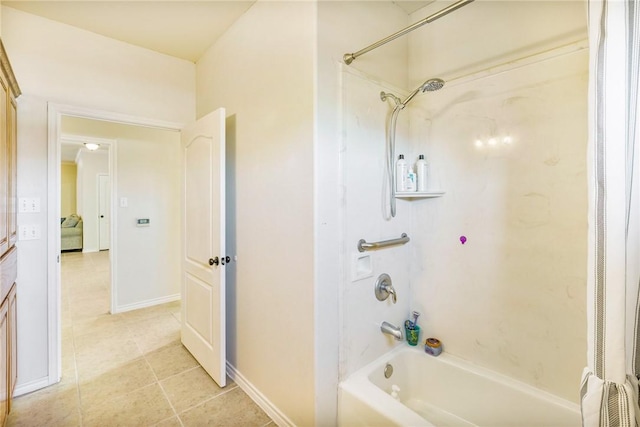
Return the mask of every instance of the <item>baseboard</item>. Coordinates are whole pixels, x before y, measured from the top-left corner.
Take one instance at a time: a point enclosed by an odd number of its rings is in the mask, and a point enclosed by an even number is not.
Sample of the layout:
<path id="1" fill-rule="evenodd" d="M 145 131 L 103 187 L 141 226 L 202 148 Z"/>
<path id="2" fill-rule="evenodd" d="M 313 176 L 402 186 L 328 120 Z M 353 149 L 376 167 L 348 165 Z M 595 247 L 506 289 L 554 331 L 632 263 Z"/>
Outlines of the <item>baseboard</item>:
<path id="1" fill-rule="evenodd" d="M 250 382 L 232 365 L 227 360 L 227 374 L 252 400 L 272 419 L 274 423 L 280 427 L 295 427 L 295 424 L 285 415 Z"/>
<path id="2" fill-rule="evenodd" d="M 14 392 L 14 397 L 16 397 L 33 392 L 40 389 L 44 388 L 50 385 L 48 376 L 35 380 L 29 382 L 24 384 L 16 384 Z"/>
<path id="3" fill-rule="evenodd" d="M 181 293 L 172 295 L 143 301 L 136 303 L 117 306 L 114 314 L 116 313 L 120 313 L 149 307 L 179 300 L 181 299 Z"/>

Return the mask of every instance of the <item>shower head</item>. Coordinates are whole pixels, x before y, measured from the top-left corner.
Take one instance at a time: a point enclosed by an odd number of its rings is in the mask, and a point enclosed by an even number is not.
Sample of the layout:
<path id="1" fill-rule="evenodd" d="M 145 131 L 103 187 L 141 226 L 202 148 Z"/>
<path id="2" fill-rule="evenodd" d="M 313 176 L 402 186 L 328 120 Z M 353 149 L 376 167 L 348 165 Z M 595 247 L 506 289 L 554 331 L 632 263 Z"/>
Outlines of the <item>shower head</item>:
<path id="1" fill-rule="evenodd" d="M 427 80 L 421 87 L 422 91 L 422 92 L 429 91 L 436 91 L 440 89 L 444 86 L 445 82 L 442 79 L 436 78 Z"/>
<path id="2" fill-rule="evenodd" d="M 445 84 L 444 80 L 438 78 L 434 78 L 426 81 L 419 87 L 414 91 L 401 103 L 403 107 L 409 102 L 420 92 L 432 91 L 436 91 L 442 88 Z"/>

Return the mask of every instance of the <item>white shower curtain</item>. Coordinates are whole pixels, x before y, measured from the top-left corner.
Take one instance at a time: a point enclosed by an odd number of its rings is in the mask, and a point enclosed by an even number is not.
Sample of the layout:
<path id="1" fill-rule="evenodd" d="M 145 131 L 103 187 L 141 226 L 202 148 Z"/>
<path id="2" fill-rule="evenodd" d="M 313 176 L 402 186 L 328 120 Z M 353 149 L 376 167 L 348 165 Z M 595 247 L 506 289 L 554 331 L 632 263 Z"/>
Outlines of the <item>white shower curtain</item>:
<path id="1" fill-rule="evenodd" d="M 638 285 L 640 278 L 640 224 L 638 172 L 637 168 L 639 131 L 638 84 L 640 64 L 640 21 L 638 6 L 634 0 L 589 0 L 590 75 L 589 84 L 589 135 L 588 158 L 589 194 L 589 223 L 587 296 L 588 336 L 588 365 L 584 372 L 581 389 L 582 420 L 584 426 L 640 426 L 640 410 L 638 406 L 638 377 L 640 364 L 638 310 Z"/>

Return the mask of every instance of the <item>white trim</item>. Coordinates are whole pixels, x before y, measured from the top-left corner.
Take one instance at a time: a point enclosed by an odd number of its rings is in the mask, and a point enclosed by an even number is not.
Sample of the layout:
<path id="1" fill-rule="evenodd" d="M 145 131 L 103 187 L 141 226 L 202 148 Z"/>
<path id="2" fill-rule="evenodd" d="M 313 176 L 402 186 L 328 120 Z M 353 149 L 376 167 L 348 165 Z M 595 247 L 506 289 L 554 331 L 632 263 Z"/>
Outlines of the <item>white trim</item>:
<path id="1" fill-rule="evenodd" d="M 61 307 L 60 284 L 60 229 L 59 225 L 60 211 L 60 156 L 61 116 L 67 116 L 121 123 L 139 126 L 179 132 L 183 126 L 182 124 L 137 117 L 122 114 L 87 108 L 49 102 L 47 106 L 48 124 L 48 189 L 47 207 L 49 215 L 47 223 L 48 227 L 47 267 L 48 311 L 48 379 L 21 385 L 20 390 L 27 390 L 27 386 L 40 388 L 60 382 L 62 372 L 61 341 Z M 113 200 L 117 193 L 112 190 L 112 238 L 114 237 L 116 227 L 114 211 L 116 205 Z M 112 278 L 117 268 L 114 252 L 110 252 Z M 109 153 L 112 159 L 117 158 L 116 151 L 117 144 L 113 143 Z M 116 293 L 112 291 L 111 300 L 111 308 L 113 314 L 117 298 Z M 117 183 L 115 173 L 110 169 L 112 177 L 111 188 L 115 190 Z M 112 248 L 116 247 L 116 240 L 112 239 Z"/>
<path id="2" fill-rule="evenodd" d="M 172 295 L 156 298 L 136 303 L 119 306 L 115 306 L 115 311 L 112 311 L 113 314 L 125 312 L 153 306 L 171 302 L 181 300 L 181 294 L 180 293 Z"/>
<path id="3" fill-rule="evenodd" d="M 48 291 L 48 329 L 47 333 L 48 339 L 48 383 L 42 386 L 54 384 L 60 381 L 62 369 L 61 362 L 61 310 L 60 287 L 60 231 L 59 227 L 60 209 L 60 150 L 59 135 L 61 124 L 61 114 L 49 103 L 48 110 L 48 197 L 47 205 L 49 214 L 48 223 Z"/>
<path id="4" fill-rule="evenodd" d="M 41 389 L 50 385 L 48 375 L 39 379 L 34 380 L 24 384 L 16 385 L 13 398 L 30 393 L 37 390 Z"/>
<path id="5" fill-rule="evenodd" d="M 104 121 L 120 123 L 179 132 L 185 125 L 181 123 L 163 121 L 154 119 L 137 117 L 124 114 L 100 110 L 50 102 L 48 107 L 61 111 L 61 115 L 100 120 Z"/>
<path id="6" fill-rule="evenodd" d="M 75 134 L 64 134 L 60 133 L 60 141 L 62 142 L 73 143 L 79 145 L 84 145 L 84 143 L 95 143 L 100 145 L 105 144 L 111 144 L 117 141 L 114 139 L 100 138 Z M 66 113 L 62 115 L 67 115 Z"/>
<path id="7" fill-rule="evenodd" d="M 283 413 L 265 396 L 232 365 L 227 360 L 227 374 L 254 402 L 273 420 L 275 424 L 281 427 L 290 426 L 295 426 L 295 423 Z"/>

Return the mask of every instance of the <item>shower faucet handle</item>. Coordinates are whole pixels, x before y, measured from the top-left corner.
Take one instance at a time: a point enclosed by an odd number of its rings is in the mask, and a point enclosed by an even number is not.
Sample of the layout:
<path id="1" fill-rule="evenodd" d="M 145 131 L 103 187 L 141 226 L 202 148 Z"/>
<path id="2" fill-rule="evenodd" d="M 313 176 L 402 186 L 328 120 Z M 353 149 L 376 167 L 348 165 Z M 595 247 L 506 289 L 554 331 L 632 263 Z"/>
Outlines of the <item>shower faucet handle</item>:
<path id="1" fill-rule="evenodd" d="M 389 275 L 383 272 L 378 278 L 375 284 L 375 294 L 376 298 L 380 301 L 385 301 L 391 294 L 392 302 L 395 304 L 397 301 L 397 295 L 395 290 L 392 284 L 392 281 Z"/>

